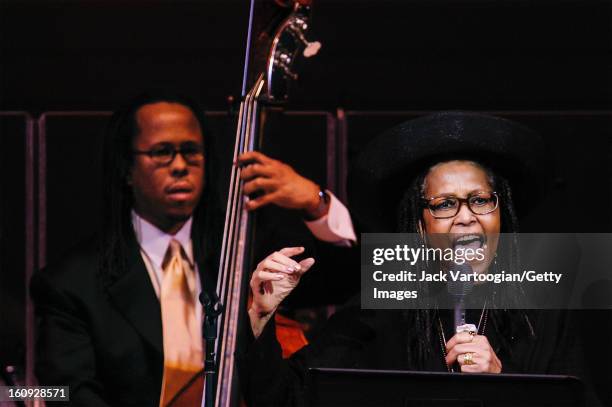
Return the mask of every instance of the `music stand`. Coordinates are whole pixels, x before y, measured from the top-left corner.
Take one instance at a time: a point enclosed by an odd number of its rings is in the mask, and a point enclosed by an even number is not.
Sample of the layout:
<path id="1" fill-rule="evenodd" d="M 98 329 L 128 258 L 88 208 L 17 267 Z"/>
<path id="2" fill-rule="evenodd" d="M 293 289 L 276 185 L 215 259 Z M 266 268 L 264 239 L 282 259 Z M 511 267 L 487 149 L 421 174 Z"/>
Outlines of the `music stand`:
<path id="1" fill-rule="evenodd" d="M 318 407 L 360 406 L 419 407 L 573 407 L 584 406 L 584 385 L 579 379 L 570 376 L 550 375 L 504 374 L 470 374 L 404 371 L 310 368 L 307 392 L 311 405 Z"/>

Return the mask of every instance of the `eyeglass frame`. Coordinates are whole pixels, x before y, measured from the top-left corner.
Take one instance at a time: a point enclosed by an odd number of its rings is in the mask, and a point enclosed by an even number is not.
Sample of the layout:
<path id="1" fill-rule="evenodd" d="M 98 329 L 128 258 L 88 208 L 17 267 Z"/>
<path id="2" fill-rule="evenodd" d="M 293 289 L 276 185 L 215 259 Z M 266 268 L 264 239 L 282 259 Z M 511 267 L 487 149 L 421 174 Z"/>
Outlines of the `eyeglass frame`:
<path id="1" fill-rule="evenodd" d="M 466 198 L 460 198 L 452 195 L 446 196 L 436 196 L 429 198 L 422 197 L 423 202 L 424 206 L 428 209 L 431 215 L 436 219 L 449 219 L 455 217 L 459 212 L 464 203 L 465 203 L 469 210 L 475 215 L 486 215 L 491 213 L 498 209 L 500 199 L 498 193 L 495 191 L 488 192 L 486 191 L 479 191 L 477 194 L 470 195 Z M 438 198 L 453 198 L 458 200 L 459 204 L 454 215 L 450 216 L 446 216 L 440 217 L 434 214 L 429 202 Z M 469 203 L 469 199 L 481 193 L 489 193 L 495 197 L 495 207 L 491 210 L 487 212 L 483 213 L 476 213 L 471 207 Z"/>
<path id="2" fill-rule="evenodd" d="M 159 147 L 153 147 L 148 150 L 132 150 L 133 155 L 146 155 L 157 164 L 164 166 L 170 165 L 174 160 L 179 153 L 187 163 L 191 165 L 196 165 L 204 160 L 204 149 L 202 145 L 196 144 L 183 144 L 178 148 L 171 144 L 163 144 L 164 149 L 166 147 L 170 150 L 171 148 L 171 156 L 169 160 L 162 162 L 157 160 L 153 154 L 156 149 L 159 149 Z M 194 160 L 186 157 L 184 150 L 187 148 L 194 148 L 196 154 L 202 156 Z"/>

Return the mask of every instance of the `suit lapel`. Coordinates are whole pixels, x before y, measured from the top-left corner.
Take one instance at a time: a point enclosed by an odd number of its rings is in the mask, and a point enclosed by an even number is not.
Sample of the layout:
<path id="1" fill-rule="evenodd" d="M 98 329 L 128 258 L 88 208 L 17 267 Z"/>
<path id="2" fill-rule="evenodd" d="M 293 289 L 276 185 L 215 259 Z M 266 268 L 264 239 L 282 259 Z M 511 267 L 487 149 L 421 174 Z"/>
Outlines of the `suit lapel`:
<path id="1" fill-rule="evenodd" d="M 128 320 L 144 339 L 156 349 L 159 353 L 163 355 L 161 318 L 160 304 L 143 261 L 137 244 L 132 244 L 130 250 L 130 255 L 127 272 L 111 285 L 108 289 L 111 299 L 122 315 Z"/>

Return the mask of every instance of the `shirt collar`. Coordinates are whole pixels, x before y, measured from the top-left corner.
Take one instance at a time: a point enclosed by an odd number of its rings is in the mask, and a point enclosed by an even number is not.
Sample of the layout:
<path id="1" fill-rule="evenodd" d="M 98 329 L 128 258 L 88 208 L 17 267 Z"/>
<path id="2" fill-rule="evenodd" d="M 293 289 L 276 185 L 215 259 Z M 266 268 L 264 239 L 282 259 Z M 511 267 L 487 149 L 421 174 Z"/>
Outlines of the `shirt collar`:
<path id="1" fill-rule="evenodd" d="M 152 224 L 141 217 L 132 209 L 132 222 L 135 232 L 137 240 L 141 248 L 151 260 L 156 267 L 161 269 L 164 257 L 168 248 L 171 238 L 179 241 L 185 252 L 190 263 L 193 265 L 193 253 L 191 235 L 192 217 L 189 218 L 178 232 L 174 235 L 167 234 Z"/>

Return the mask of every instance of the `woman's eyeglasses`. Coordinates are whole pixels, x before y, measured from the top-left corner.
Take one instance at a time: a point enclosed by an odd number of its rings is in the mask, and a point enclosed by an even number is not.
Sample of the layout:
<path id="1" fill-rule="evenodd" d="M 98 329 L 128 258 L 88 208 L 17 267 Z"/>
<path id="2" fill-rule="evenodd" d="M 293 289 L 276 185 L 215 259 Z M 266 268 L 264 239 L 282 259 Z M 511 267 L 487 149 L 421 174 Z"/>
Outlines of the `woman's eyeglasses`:
<path id="1" fill-rule="evenodd" d="M 479 192 L 470 195 L 466 198 L 460 198 L 453 196 L 441 196 L 429 198 L 423 198 L 424 204 L 429 210 L 431 214 L 434 218 L 441 219 L 451 218 L 457 215 L 463 203 L 466 203 L 470 211 L 477 215 L 484 215 L 494 211 L 498 208 L 499 199 L 496 192 Z"/>

